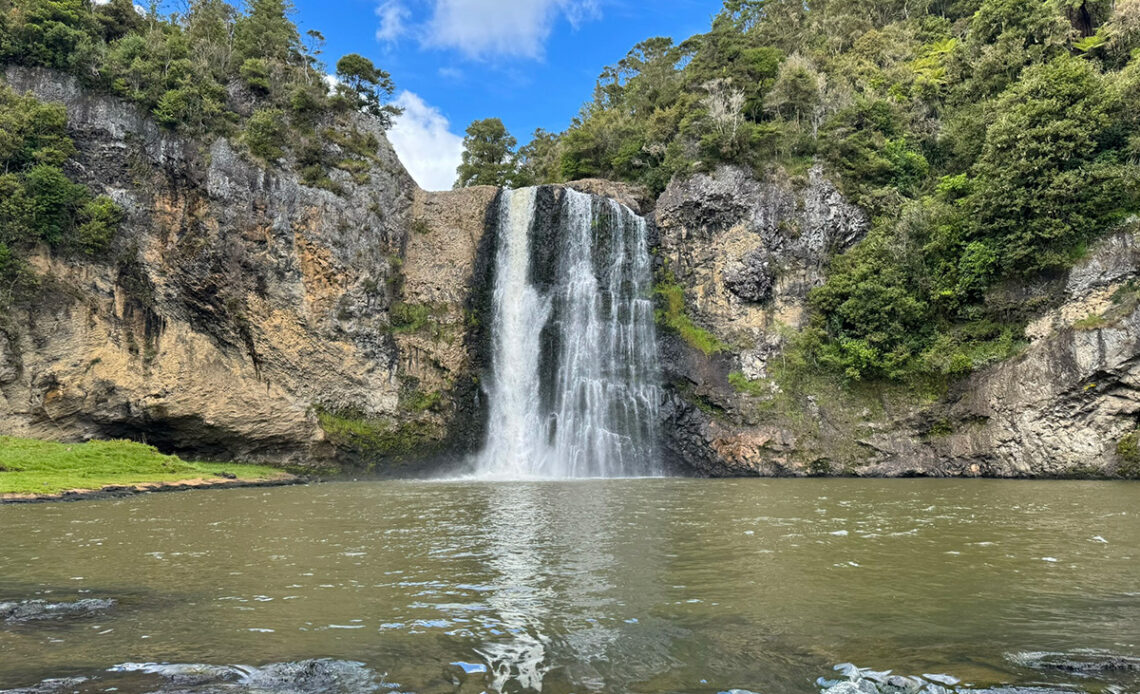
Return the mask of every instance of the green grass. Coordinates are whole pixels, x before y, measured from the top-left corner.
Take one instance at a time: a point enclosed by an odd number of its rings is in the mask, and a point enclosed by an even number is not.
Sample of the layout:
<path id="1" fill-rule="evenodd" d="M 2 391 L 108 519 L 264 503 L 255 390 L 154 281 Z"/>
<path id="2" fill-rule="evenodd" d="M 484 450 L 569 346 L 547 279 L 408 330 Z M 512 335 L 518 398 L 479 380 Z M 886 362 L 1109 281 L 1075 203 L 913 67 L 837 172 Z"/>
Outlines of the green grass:
<path id="1" fill-rule="evenodd" d="M 743 373 L 739 371 L 729 373 L 728 380 L 731 386 L 739 393 L 760 397 L 771 394 L 772 388 L 763 381 L 755 381 L 751 380 Z"/>
<path id="2" fill-rule="evenodd" d="M 723 352 L 727 349 L 726 345 L 710 332 L 695 324 L 686 312 L 683 287 L 676 281 L 671 272 L 667 270 L 662 273 L 655 290 L 660 308 L 656 312 L 657 323 L 675 332 L 689 345 L 707 355 Z"/>
<path id="3" fill-rule="evenodd" d="M 230 473 L 245 481 L 259 481 L 283 476 L 282 471 L 271 467 L 222 463 L 188 463 L 175 456 L 162 455 L 153 447 L 129 441 L 96 441 L 80 444 L 62 444 L 0 436 L 0 494 L 55 494 L 70 490 L 97 490 L 109 485 L 126 486 L 150 483 L 167 483 L 206 478 L 218 478 L 222 472 Z"/>
<path id="4" fill-rule="evenodd" d="M 1090 314 L 1084 318 L 1077 321 L 1073 324 L 1073 328 L 1078 331 L 1090 331 L 1099 329 L 1106 326 L 1108 322 L 1106 318 L 1098 314 Z"/>

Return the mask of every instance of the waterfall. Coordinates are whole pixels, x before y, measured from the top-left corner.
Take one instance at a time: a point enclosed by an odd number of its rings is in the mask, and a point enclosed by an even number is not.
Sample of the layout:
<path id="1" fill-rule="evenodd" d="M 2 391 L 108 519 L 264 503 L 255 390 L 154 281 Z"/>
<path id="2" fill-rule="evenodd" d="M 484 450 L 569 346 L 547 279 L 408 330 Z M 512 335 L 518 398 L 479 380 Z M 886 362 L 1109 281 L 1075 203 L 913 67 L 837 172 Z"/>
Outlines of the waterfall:
<path id="1" fill-rule="evenodd" d="M 475 463 L 479 476 L 502 479 L 629 477 L 660 473 L 656 448 L 660 394 L 651 283 L 652 277 L 645 220 L 612 200 L 555 188 L 528 188 L 503 192 L 497 221 L 492 326 L 493 371 L 488 389 L 490 411 L 486 444 Z M 553 198 L 553 204 L 539 205 L 539 195 Z"/>

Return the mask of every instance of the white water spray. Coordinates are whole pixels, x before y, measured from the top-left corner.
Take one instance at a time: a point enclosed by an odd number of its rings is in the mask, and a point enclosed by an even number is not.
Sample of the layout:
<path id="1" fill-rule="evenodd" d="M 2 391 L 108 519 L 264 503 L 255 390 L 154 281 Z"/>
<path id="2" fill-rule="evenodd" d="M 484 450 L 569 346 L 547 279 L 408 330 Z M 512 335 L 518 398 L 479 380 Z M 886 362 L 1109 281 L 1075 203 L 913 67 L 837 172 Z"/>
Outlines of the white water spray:
<path id="1" fill-rule="evenodd" d="M 487 442 L 476 463 L 479 476 L 504 479 L 625 477 L 657 474 L 658 407 L 660 396 L 646 221 L 615 202 L 569 190 L 562 191 L 556 233 L 543 235 L 539 242 L 555 245 L 551 249 L 532 249 L 536 228 L 545 221 L 536 219 L 537 188 L 504 192 L 498 221 L 493 302 L 493 369 Z M 552 253 L 553 268 L 544 294 L 534 282 L 536 250 Z"/>

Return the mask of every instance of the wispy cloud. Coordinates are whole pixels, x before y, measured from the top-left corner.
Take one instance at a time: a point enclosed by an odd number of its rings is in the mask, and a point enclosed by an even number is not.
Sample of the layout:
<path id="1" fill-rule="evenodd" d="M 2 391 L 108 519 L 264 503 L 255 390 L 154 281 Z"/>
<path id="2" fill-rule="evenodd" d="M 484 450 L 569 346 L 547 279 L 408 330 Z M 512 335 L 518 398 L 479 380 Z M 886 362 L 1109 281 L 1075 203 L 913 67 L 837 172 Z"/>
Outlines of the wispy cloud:
<path id="1" fill-rule="evenodd" d="M 410 17 L 410 10 L 399 0 L 385 0 L 376 9 L 376 13 L 379 18 L 379 26 L 376 33 L 377 41 L 388 43 L 394 42 L 406 34 L 408 27 L 407 22 Z"/>
<path id="2" fill-rule="evenodd" d="M 426 10 L 419 22 L 409 22 L 412 15 L 405 0 L 386 0 L 376 9 L 381 21 L 376 37 L 389 42 L 413 32 L 424 47 L 456 50 L 472 59 L 489 59 L 500 57 L 539 59 L 543 58 L 545 45 L 557 21 L 564 19 L 573 26 L 601 16 L 600 0 L 419 0 L 419 5 Z"/>
<path id="3" fill-rule="evenodd" d="M 449 120 L 437 109 L 412 92 L 403 91 L 398 96 L 394 103 L 404 109 L 404 113 L 398 117 L 388 133 L 388 137 L 404 165 L 419 185 L 426 190 L 449 190 L 457 177 L 456 170 L 461 161 L 463 146 L 463 137 L 451 132 Z"/>

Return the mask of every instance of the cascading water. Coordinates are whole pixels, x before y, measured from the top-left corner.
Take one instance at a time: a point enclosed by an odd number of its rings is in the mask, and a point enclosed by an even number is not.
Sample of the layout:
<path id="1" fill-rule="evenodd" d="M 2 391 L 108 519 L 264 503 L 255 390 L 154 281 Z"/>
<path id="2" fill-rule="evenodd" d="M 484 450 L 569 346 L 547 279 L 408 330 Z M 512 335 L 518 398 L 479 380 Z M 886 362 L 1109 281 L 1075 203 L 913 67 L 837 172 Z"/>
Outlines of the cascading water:
<path id="1" fill-rule="evenodd" d="M 570 190 L 529 188 L 504 192 L 499 211 L 493 299 L 493 376 L 489 388 L 490 412 L 486 445 L 475 463 L 479 476 L 502 479 L 624 477 L 658 474 L 656 445 L 660 396 L 646 221 L 616 202 Z M 537 214 L 539 193 L 554 196 L 554 208 Z"/>

